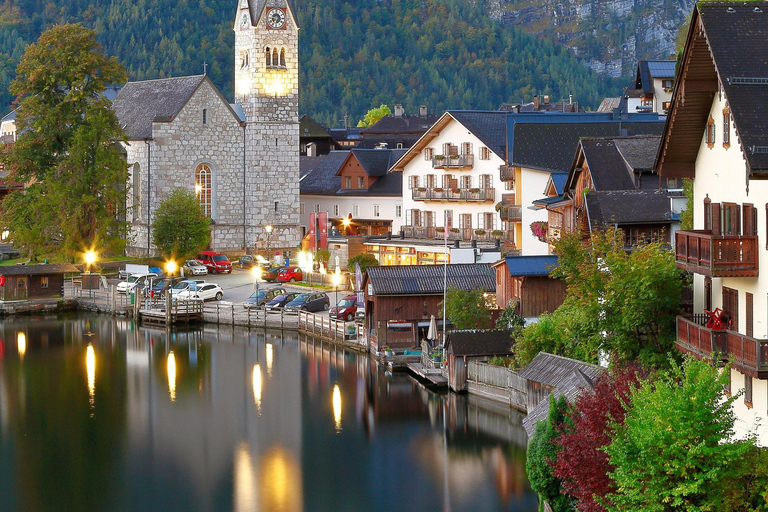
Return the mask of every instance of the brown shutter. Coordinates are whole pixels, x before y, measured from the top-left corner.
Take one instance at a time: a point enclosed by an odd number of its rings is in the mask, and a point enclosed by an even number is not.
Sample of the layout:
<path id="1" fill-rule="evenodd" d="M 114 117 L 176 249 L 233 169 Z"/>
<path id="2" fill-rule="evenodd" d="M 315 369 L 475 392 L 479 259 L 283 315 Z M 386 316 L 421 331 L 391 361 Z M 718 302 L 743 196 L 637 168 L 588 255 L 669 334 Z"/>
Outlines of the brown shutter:
<path id="1" fill-rule="evenodd" d="M 712 236 L 718 237 L 721 236 L 721 212 L 720 203 L 711 203 L 711 219 L 710 223 Z"/>
<path id="2" fill-rule="evenodd" d="M 704 206 L 704 230 L 708 231 L 712 229 L 712 219 L 711 215 L 712 213 L 711 200 L 708 196 L 703 200 Z M 767 202 L 766 207 L 768 213 L 768 204 Z"/>
<path id="3" fill-rule="evenodd" d="M 730 205 L 731 211 L 731 233 L 733 236 L 737 236 L 741 234 L 741 209 L 740 205 Z"/>
<path id="4" fill-rule="evenodd" d="M 753 337 L 753 294 L 746 292 L 746 335 L 749 337 Z"/>
<path id="5" fill-rule="evenodd" d="M 743 235 L 752 236 L 756 234 L 755 210 L 754 205 L 750 204 L 743 204 Z"/>
<path id="6" fill-rule="evenodd" d="M 730 326 L 726 325 L 730 330 L 738 331 L 739 322 L 738 315 L 738 290 L 726 287 L 722 287 L 722 297 L 723 309 L 730 319 Z"/>

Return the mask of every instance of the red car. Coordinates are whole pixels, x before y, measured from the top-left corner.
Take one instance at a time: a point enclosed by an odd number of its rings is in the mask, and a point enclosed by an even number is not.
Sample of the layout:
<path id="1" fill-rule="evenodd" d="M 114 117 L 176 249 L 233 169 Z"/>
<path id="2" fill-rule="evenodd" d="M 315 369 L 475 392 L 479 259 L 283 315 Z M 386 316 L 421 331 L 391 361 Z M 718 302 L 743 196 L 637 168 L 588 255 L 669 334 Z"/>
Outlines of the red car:
<path id="1" fill-rule="evenodd" d="M 348 321 L 354 320 L 357 308 L 357 299 L 356 295 L 348 295 L 339 300 L 337 305 L 330 309 L 329 316 L 336 319 Z"/>
<path id="2" fill-rule="evenodd" d="M 286 267 L 279 271 L 277 275 L 277 280 L 281 282 L 292 282 L 299 281 L 303 280 L 303 275 L 302 270 L 298 267 Z"/>

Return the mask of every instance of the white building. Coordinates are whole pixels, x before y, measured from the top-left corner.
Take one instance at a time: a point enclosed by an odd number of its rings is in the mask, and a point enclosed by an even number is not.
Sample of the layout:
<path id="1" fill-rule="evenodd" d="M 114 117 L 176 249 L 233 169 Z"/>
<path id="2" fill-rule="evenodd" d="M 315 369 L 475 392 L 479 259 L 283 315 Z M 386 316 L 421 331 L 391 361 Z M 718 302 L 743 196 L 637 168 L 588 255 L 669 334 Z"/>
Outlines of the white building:
<path id="1" fill-rule="evenodd" d="M 648 112 L 667 113 L 671 100 L 675 75 L 676 61 L 672 60 L 658 61 L 650 61 L 640 60 L 637 66 L 635 81 L 625 92 L 628 112 Z"/>
<path id="2" fill-rule="evenodd" d="M 768 231 L 768 129 L 766 84 L 768 80 L 768 19 L 760 6 L 751 2 L 698 3 L 694 10 L 668 121 L 657 160 L 657 167 L 663 178 L 687 177 L 693 179 L 693 230 L 676 232 L 676 258 L 678 266 L 693 273 L 694 295 L 693 316 L 680 316 L 677 320 L 677 348 L 705 359 L 717 352 L 732 363 L 729 392 L 745 391 L 734 405 L 738 419 L 737 434 L 742 438 L 762 420 L 758 439 L 762 445 L 768 444 L 765 418 L 768 411 L 768 296 L 768 251 L 763 237 Z M 704 310 L 713 311 L 723 309 L 722 326 L 708 321 Z"/>

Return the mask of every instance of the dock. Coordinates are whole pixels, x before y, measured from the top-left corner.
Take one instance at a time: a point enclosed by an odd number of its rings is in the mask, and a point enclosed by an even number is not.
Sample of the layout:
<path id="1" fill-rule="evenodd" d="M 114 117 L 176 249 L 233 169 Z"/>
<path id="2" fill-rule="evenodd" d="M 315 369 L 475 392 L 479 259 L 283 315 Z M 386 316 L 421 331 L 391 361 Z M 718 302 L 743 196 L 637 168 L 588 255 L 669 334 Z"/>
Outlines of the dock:
<path id="1" fill-rule="evenodd" d="M 443 374 L 441 369 L 435 368 L 428 368 L 424 366 L 419 362 L 407 362 L 405 365 L 408 371 L 425 382 L 428 387 L 437 388 L 448 388 L 448 379 Z"/>
<path id="2" fill-rule="evenodd" d="M 163 325 L 169 325 L 199 323 L 203 320 L 204 304 L 202 300 L 171 301 L 169 296 L 166 300 L 153 301 L 149 300 L 145 301 L 145 305 L 150 307 L 140 308 L 139 301 L 134 304 L 134 314 L 142 324 Z"/>

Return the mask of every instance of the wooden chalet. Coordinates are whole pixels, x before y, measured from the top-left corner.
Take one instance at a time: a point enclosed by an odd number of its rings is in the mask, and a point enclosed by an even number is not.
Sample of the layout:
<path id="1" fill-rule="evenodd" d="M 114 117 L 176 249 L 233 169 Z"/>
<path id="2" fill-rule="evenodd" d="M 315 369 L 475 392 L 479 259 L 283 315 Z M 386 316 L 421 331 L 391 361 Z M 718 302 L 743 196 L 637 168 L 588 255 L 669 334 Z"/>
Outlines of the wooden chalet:
<path id="1" fill-rule="evenodd" d="M 58 299 L 63 297 L 65 275 L 79 273 L 78 269 L 70 263 L 46 264 L 0 266 L 0 280 L 2 284 L 0 288 L 0 302 L 33 300 L 42 299 Z"/>
<path id="2" fill-rule="evenodd" d="M 551 270 L 557 266 L 557 256 L 549 255 L 547 256 L 508 256 L 493 265 L 496 275 L 496 301 L 498 306 L 503 309 L 507 307 L 510 301 L 517 301 L 517 313 L 525 318 L 537 317 L 546 312 L 552 312 L 560 306 L 565 298 L 566 284 L 564 280 L 550 277 Z"/>
<path id="3" fill-rule="evenodd" d="M 509 332 L 504 330 L 461 330 L 448 332 L 445 347 L 446 360 L 448 371 L 448 385 L 453 391 L 460 392 L 467 390 L 467 369 L 469 360 L 486 360 L 493 357 L 506 357 L 510 355 L 513 341 Z"/>
<path id="4" fill-rule="evenodd" d="M 386 345 L 392 348 L 403 348 L 418 347 L 420 339 L 425 339 L 431 316 L 438 318 L 438 329 L 442 334 L 442 306 L 445 278 L 448 287 L 470 290 L 480 289 L 491 296 L 495 294 L 496 284 L 494 272 L 488 264 L 450 264 L 446 266 L 440 265 L 405 265 L 368 267 L 362 286 L 365 294 L 366 327 L 370 350 L 376 352 Z"/>

